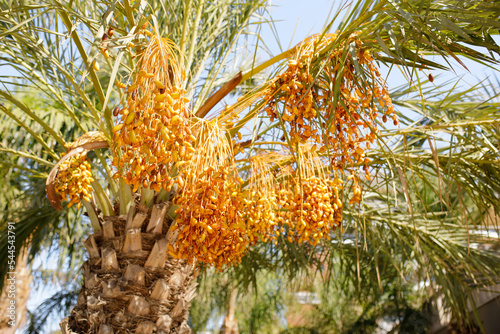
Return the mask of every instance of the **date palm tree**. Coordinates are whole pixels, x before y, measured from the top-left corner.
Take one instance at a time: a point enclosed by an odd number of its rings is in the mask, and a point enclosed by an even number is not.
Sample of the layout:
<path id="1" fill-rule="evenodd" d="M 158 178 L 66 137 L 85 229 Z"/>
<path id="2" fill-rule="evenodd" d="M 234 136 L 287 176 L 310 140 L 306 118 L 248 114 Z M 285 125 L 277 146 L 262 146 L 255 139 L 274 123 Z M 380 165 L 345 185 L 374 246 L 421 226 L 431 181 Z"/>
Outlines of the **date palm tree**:
<path id="1" fill-rule="evenodd" d="M 23 80 L 7 82 L 0 92 L 4 116 L 42 147 L 42 152 L 33 152 L 27 147 L 1 147 L 14 159 L 14 170 L 50 168 L 45 187 L 52 208 L 72 213 L 85 211 L 93 231 L 84 242 L 89 256 L 82 269 L 83 285 L 76 306 L 60 325 L 64 333 L 114 333 L 133 331 L 140 333 L 188 333 L 188 307 L 195 294 L 197 273 L 210 267 L 231 272 L 241 281 L 251 282 L 259 268 L 279 268 L 290 277 L 307 266 L 340 270 L 359 287 L 372 291 L 380 289 L 387 273 L 426 280 L 447 299 L 449 306 L 468 322 L 467 299 L 474 287 L 484 287 L 497 282 L 499 267 L 499 256 L 470 246 L 485 239 L 475 231 L 481 214 L 491 208 L 499 209 L 498 103 L 495 96 L 479 98 L 465 92 L 436 93 L 419 71 L 446 67 L 430 58 L 436 55 L 463 65 L 462 57 L 493 66 L 500 51 L 492 36 L 498 34 L 499 5 L 480 1 L 380 1 L 360 0 L 341 10 L 324 30 L 283 53 L 259 64 L 248 42 L 256 26 L 265 23 L 265 1 L 80 1 L 68 3 L 55 1 L 1 1 L 0 55 Z M 29 85 L 57 102 L 71 129 L 80 136 L 70 142 L 15 93 Z M 412 80 L 407 88 L 391 95 L 378 69 L 381 64 L 400 67 Z M 44 236 L 32 218 L 16 241 L 20 243 Z M 437 196 L 431 208 L 424 198 L 430 194 Z M 239 96 L 237 100 L 220 101 L 231 92 Z M 489 53 L 475 51 L 480 46 Z M 342 21 L 336 16 L 347 13 Z"/>

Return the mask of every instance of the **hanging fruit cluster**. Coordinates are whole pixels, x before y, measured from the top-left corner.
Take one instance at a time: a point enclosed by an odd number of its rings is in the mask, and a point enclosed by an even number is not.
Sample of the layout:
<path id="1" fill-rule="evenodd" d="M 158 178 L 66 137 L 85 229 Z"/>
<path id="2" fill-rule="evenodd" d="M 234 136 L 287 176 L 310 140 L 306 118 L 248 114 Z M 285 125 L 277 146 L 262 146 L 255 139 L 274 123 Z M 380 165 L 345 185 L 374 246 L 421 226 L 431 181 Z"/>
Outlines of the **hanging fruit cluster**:
<path id="1" fill-rule="evenodd" d="M 342 217 L 342 202 L 339 195 L 339 190 L 342 189 L 342 183 L 340 179 L 336 178 L 332 180 L 322 177 L 313 176 L 302 179 L 302 184 L 297 184 L 293 189 L 282 188 L 280 192 L 280 205 L 287 210 L 281 212 L 281 223 L 287 226 L 288 236 L 289 241 L 295 241 L 299 243 L 306 242 L 315 245 L 321 240 L 325 238 L 329 240 L 331 232 L 341 225 Z"/>
<path id="2" fill-rule="evenodd" d="M 277 244 L 277 238 L 282 235 L 292 242 L 317 244 L 323 239 L 329 239 L 332 231 L 341 226 L 343 205 L 342 198 L 343 181 L 333 173 L 333 179 L 325 172 L 326 168 L 325 161 L 319 157 L 315 149 L 306 143 L 297 146 L 298 156 L 284 153 L 261 154 L 251 159 L 250 168 L 249 188 L 246 193 L 245 204 L 245 217 L 247 221 L 248 236 L 251 244 L 261 241 L 273 241 Z M 301 163 L 293 163 L 297 158 Z"/>
<path id="3" fill-rule="evenodd" d="M 113 177 L 122 177 L 127 184 L 133 185 L 133 190 L 137 191 L 139 187 L 148 187 L 158 192 L 162 189 L 169 191 L 175 182 L 171 175 L 172 168 L 175 164 L 180 165 L 189 159 L 194 151 L 191 143 L 194 139 L 191 133 L 189 122 L 190 113 L 186 105 L 189 100 L 185 96 L 185 91 L 179 88 L 183 80 L 178 60 L 182 58 L 175 46 L 171 41 L 153 36 L 148 46 L 141 56 L 134 83 L 127 88 L 128 97 L 125 107 L 115 109 L 114 115 L 122 117 L 113 129 L 114 149 L 113 165 L 119 170 Z"/>
<path id="4" fill-rule="evenodd" d="M 55 190 L 62 200 L 66 199 L 70 200 L 66 207 L 70 208 L 73 204 L 77 204 L 77 208 L 80 209 L 82 200 L 90 201 L 92 196 L 92 191 L 91 184 L 94 180 L 91 173 L 91 167 L 89 162 L 86 157 L 86 153 L 81 153 L 72 156 L 66 160 L 60 163 L 56 178 L 55 186 Z"/>
<path id="5" fill-rule="evenodd" d="M 299 143 L 308 140 L 310 137 L 319 142 L 320 140 L 315 120 L 317 116 L 317 109 L 313 102 L 313 91 L 309 88 L 314 79 L 310 72 L 308 67 L 298 63 L 297 60 L 290 60 L 286 71 L 273 80 L 266 98 L 269 102 L 266 111 L 272 122 L 276 119 L 278 119 L 289 126 L 289 138 L 292 143 Z M 278 110 L 278 105 L 283 105 L 284 109 L 280 114 Z"/>
<path id="6" fill-rule="evenodd" d="M 289 60 L 287 70 L 275 78 L 267 93 L 268 104 L 265 110 L 272 120 L 279 119 L 287 129 L 289 139 L 292 144 L 310 141 L 318 143 L 321 153 L 327 152 L 331 158 L 331 164 L 336 168 L 343 169 L 347 165 L 365 165 L 365 174 L 370 178 L 366 164 L 370 161 L 365 156 L 365 150 L 370 148 L 376 137 L 377 117 L 381 117 L 382 121 L 386 122 L 388 117 L 392 117 L 395 125 L 397 121 L 389 94 L 381 75 L 369 53 L 363 49 L 362 42 L 353 35 L 345 45 L 340 45 L 331 51 L 326 51 L 325 47 L 335 41 L 336 35 L 314 36 L 297 46 L 294 58 Z M 318 65 L 314 60 L 322 52 L 329 52 L 330 56 Z"/>
<path id="7" fill-rule="evenodd" d="M 250 244 L 253 245 L 260 241 L 264 242 L 271 241 L 277 242 L 277 235 L 279 235 L 278 218 L 277 193 L 277 183 L 271 171 L 272 167 L 275 171 L 279 167 L 275 164 L 283 157 L 273 154 L 262 154 L 252 158 L 250 162 L 250 175 L 248 189 L 246 192 L 245 207 L 244 211 L 247 224 L 247 231 Z"/>
<path id="8" fill-rule="evenodd" d="M 325 238 L 329 240 L 331 232 L 341 225 L 343 205 L 340 192 L 343 188 L 342 180 L 337 177 L 332 178 L 325 174 L 325 165 L 314 150 L 308 145 L 299 145 L 298 154 L 301 164 L 294 171 L 291 167 L 283 170 L 280 177 L 281 181 L 278 196 L 278 206 L 281 210 L 279 214 L 279 222 L 286 232 L 287 237 L 290 242 L 308 242 L 313 245 Z"/>
<path id="9" fill-rule="evenodd" d="M 253 245 L 260 241 L 264 242 L 271 241 L 277 242 L 276 237 L 276 233 L 278 233 L 278 217 L 276 208 L 277 200 L 277 196 L 274 189 L 270 189 L 266 191 L 255 190 L 249 191 L 248 196 L 249 199 L 245 199 L 245 209 L 244 211 L 246 215 L 248 235 L 250 244 Z"/>
<path id="10" fill-rule="evenodd" d="M 214 122 L 200 120 L 196 132 L 195 154 L 182 168 L 178 177 L 179 190 L 174 202 L 179 207 L 176 211 L 177 216 L 176 220 L 179 232 L 176 245 L 169 250 L 169 254 L 175 257 L 184 258 L 190 261 L 194 260 L 213 265 L 219 269 L 228 264 L 236 264 L 240 262 L 247 245 L 246 229 L 242 213 L 242 195 L 240 189 L 241 180 L 238 176 L 234 164 L 232 148 L 221 128 Z"/>

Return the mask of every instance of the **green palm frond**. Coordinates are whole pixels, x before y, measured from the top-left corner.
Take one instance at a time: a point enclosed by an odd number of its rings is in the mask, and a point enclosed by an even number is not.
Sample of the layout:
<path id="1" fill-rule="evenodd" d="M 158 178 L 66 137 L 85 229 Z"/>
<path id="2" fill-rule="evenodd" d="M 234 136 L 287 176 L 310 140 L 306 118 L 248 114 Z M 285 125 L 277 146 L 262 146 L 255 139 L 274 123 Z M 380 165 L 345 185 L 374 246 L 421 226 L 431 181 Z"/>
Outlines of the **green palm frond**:
<path id="1" fill-rule="evenodd" d="M 500 27 L 497 20 L 500 8 L 498 4 L 479 1 L 470 1 L 466 2 L 453 0 L 445 1 L 371 1 L 367 0 L 356 3 L 355 8 L 338 27 L 345 33 L 351 33 L 356 30 L 361 30 L 360 37 L 367 41 L 367 49 L 372 48 L 380 52 L 376 57 L 385 62 L 413 67 L 431 67 L 442 68 L 438 63 L 424 59 L 429 55 L 439 55 L 443 57 L 451 57 L 460 64 L 465 66 L 458 56 L 463 56 L 485 64 L 497 64 L 493 54 L 500 55 L 500 48 L 491 36 L 498 34 Z M 476 47 L 484 47 L 490 54 L 486 54 L 475 50 Z"/>

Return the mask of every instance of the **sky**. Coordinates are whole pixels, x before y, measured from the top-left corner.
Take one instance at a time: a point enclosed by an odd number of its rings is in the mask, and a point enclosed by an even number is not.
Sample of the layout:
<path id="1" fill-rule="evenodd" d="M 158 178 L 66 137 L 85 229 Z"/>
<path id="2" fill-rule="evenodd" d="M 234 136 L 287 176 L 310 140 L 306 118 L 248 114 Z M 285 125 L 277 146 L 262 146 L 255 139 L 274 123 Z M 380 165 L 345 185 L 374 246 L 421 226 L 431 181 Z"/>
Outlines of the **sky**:
<path id="1" fill-rule="evenodd" d="M 275 21 L 274 26 L 280 39 L 278 43 L 273 33 L 269 27 L 264 27 L 261 32 L 262 38 L 271 52 L 276 55 L 296 44 L 309 35 L 320 32 L 329 17 L 333 16 L 338 7 L 338 1 L 324 0 L 273 0 L 270 11 L 271 15 Z M 476 83 L 491 74 L 492 70 L 486 70 L 482 67 L 468 62 L 471 72 L 468 72 L 458 66 L 455 66 L 458 75 L 462 76 L 463 82 L 469 85 Z M 31 292 L 28 308 L 32 311 L 46 298 L 56 291 L 48 287 L 45 289 Z M 406 81 L 399 71 L 395 70 L 387 77 L 389 88 L 393 88 L 406 83 Z M 434 70 L 433 75 L 437 77 L 434 83 L 438 85 L 441 80 L 443 82 L 456 75 L 452 73 L 441 73 Z M 50 331 L 59 329 L 58 321 L 54 321 L 51 325 Z M 7 69 L 0 64 L 0 71 L 3 75 L 7 74 Z M 382 73 L 388 73 L 388 69 L 382 69 Z M 20 334 L 19 329 L 16 333 Z"/>
<path id="2" fill-rule="evenodd" d="M 330 13 L 332 17 L 338 6 L 338 2 L 329 0 L 273 0 L 270 11 L 271 15 L 275 22 L 274 23 L 280 43 L 284 51 L 295 45 L 308 36 L 320 32 L 327 21 Z M 279 46 L 271 32 L 264 29 L 262 35 L 267 42 L 270 49 L 277 55 L 280 51 Z"/>

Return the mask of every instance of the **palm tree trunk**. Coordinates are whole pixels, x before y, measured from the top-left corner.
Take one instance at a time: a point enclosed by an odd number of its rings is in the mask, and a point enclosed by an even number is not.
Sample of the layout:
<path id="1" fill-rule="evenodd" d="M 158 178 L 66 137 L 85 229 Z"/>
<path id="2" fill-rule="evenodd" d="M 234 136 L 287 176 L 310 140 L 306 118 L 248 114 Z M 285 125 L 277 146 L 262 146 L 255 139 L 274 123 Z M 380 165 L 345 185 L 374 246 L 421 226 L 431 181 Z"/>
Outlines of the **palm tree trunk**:
<path id="1" fill-rule="evenodd" d="M 220 331 L 220 334 L 239 334 L 238 323 L 237 319 L 235 317 L 235 313 L 237 296 L 238 290 L 235 288 L 231 288 L 230 293 L 227 300 L 227 314 L 224 319 L 224 323 Z"/>
<path id="2" fill-rule="evenodd" d="M 76 334 L 138 333 L 143 334 L 160 333 L 191 333 L 187 323 L 189 305 L 195 294 L 197 271 L 194 264 L 187 263 L 183 260 L 174 259 L 167 254 L 168 244 L 175 242 L 176 234 L 170 228 L 173 224 L 166 220 L 165 215 L 172 203 L 155 204 L 151 210 L 139 204 L 132 208 L 126 216 L 104 216 L 102 223 L 102 231 L 90 236 L 85 242 L 90 258 L 83 266 L 84 284 L 79 296 L 77 305 L 72 311 L 70 316 L 60 323 L 63 334 Z"/>
<path id="3" fill-rule="evenodd" d="M 15 283 L 12 285 L 8 282 L 4 284 L 4 288 L 0 296 L 0 333 L 5 334 L 14 334 L 17 329 L 23 327 L 26 321 L 27 309 L 26 307 L 30 292 L 30 284 L 32 280 L 32 275 L 31 275 L 27 265 L 29 252 L 27 247 L 23 247 L 16 261 L 15 276 Z M 11 317 L 11 301 L 15 300 L 15 311 L 14 318 Z M 15 285 L 15 298 L 8 297 L 11 293 L 10 288 Z M 10 278 L 8 274 L 6 278 Z"/>

